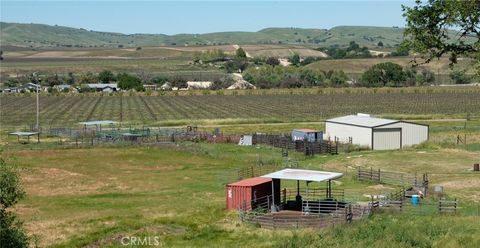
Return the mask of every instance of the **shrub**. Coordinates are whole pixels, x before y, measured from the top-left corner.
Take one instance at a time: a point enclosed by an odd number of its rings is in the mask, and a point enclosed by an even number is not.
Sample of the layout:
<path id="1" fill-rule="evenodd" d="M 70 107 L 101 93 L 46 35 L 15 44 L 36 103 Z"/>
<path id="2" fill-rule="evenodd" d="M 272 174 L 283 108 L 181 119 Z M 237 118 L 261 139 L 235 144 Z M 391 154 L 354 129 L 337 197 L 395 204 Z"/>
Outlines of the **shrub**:
<path id="1" fill-rule="evenodd" d="M 450 73 L 450 77 L 454 82 L 456 84 L 467 84 L 471 83 L 472 77 L 469 76 L 464 73 L 465 72 L 459 71 L 452 71 L 454 72 Z"/>
<path id="2" fill-rule="evenodd" d="M 17 202 L 25 196 L 25 194 L 20 185 L 20 179 L 14 168 L 10 165 L 8 165 L 4 159 L 0 157 L 0 247 L 28 247 L 28 238 L 23 229 L 22 224 L 17 218 L 16 214 L 10 210 Z"/>

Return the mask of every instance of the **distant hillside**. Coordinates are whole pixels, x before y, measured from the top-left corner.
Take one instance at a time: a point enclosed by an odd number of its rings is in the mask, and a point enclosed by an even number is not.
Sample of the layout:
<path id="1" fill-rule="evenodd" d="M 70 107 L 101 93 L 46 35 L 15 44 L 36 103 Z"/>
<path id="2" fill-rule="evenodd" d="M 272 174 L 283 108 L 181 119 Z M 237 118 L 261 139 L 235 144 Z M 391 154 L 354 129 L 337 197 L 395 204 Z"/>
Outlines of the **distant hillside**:
<path id="1" fill-rule="evenodd" d="M 133 34 L 129 35 L 117 33 L 92 31 L 81 29 L 59 26 L 54 26 L 39 24 L 21 24 L 0 22 L 0 42 L 2 46 L 37 47 L 43 47 L 47 48 L 58 47 L 125 47 L 148 46 L 167 46 L 236 44 L 299 44 L 319 46 L 346 45 L 352 40 L 363 46 L 374 47 L 381 40 L 385 46 L 394 46 L 402 42 L 403 29 L 399 28 L 381 27 L 339 26 L 328 30 L 324 29 L 278 28 L 268 28 L 255 32 L 222 32 L 202 34 L 179 34 L 175 35 L 153 34 Z"/>

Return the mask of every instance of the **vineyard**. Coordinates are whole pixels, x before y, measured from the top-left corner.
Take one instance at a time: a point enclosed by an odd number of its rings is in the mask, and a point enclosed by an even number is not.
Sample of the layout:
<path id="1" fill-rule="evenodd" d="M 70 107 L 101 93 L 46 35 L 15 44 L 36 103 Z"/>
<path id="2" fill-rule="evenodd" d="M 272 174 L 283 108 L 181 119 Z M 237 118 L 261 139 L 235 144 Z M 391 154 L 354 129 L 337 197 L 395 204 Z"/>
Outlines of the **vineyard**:
<path id="1" fill-rule="evenodd" d="M 106 119 L 130 123 L 153 124 L 179 123 L 183 122 L 187 123 L 196 121 L 228 119 L 238 123 L 245 122 L 282 122 L 305 121 L 320 121 L 331 117 L 359 112 L 378 114 L 385 116 L 409 116 L 420 118 L 428 118 L 433 116 L 441 118 L 474 118 L 480 116 L 480 88 L 476 87 L 455 88 L 451 87 L 433 90 L 368 90 L 356 89 L 337 91 L 311 91 L 307 92 L 297 91 L 272 91 L 268 93 L 256 94 L 235 94 L 227 95 L 211 93 L 207 94 L 173 95 L 120 94 L 114 95 L 40 95 L 40 122 L 42 126 L 70 126 L 81 121 Z M 16 95 L 0 96 L 1 126 L 26 126 L 35 123 L 36 100 L 35 96 Z"/>

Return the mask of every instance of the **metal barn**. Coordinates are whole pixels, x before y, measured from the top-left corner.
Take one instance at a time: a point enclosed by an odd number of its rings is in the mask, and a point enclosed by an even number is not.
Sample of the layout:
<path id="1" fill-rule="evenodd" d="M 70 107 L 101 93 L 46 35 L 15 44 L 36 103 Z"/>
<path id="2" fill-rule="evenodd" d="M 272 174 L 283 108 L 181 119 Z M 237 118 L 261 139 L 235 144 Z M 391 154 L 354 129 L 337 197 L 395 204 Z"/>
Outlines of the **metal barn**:
<path id="1" fill-rule="evenodd" d="M 334 139 L 344 143 L 350 143 L 369 147 L 374 150 L 384 150 L 399 149 L 421 143 L 428 140 L 429 136 L 429 126 L 427 125 L 403 121 L 387 119 L 372 117 L 367 114 L 358 114 L 334 118 L 326 120 L 326 139 Z"/>

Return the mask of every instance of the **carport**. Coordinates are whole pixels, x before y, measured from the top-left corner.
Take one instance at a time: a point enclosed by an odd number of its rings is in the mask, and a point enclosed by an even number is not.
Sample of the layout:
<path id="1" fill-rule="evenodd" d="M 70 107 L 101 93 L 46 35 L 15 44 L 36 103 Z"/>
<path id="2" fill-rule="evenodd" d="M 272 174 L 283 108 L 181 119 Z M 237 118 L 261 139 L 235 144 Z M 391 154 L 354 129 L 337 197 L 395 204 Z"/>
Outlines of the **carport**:
<path id="1" fill-rule="evenodd" d="M 40 133 L 38 132 L 11 132 L 13 133 L 9 133 L 9 135 L 13 135 L 17 136 L 17 139 L 19 143 L 22 143 L 21 141 L 20 138 L 23 137 L 27 137 L 27 141 L 23 143 L 26 144 L 30 142 L 30 136 L 32 136 L 36 135 L 37 137 L 37 143 L 40 143 Z"/>
<path id="2" fill-rule="evenodd" d="M 326 201 L 331 202 L 335 201 L 335 204 L 338 205 L 337 200 L 332 197 L 332 190 L 331 181 L 339 178 L 343 176 L 343 173 L 334 172 L 298 169 L 292 169 L 288 168 L 261 176 L 262 177 L 272 179 L 271 187 L 272 195 L 271 211 L 276 212 L 282 209 L 295 210 L 300 210 L 303 212 L 309 212 L 315 208 L 320 213 L 321 209 L 320 205 L 325 205 Z M 280 191 L 282 178 L 284 180 L 293 180 L 297 181 L 295 200 L 287 200 L 286 189 L 284 189 L 283 204 L 281 200 L 281 193 Z M 316 192 L 308 189 L 311 188 L 311 183 L 321 183 L 326 181 L 326 188 Z M 306 181 L 305 193 L 302 197 L 300 187 L 300 181 Z M 311 199 L 315 199 L 313 205 L 310 202 Z"/>

